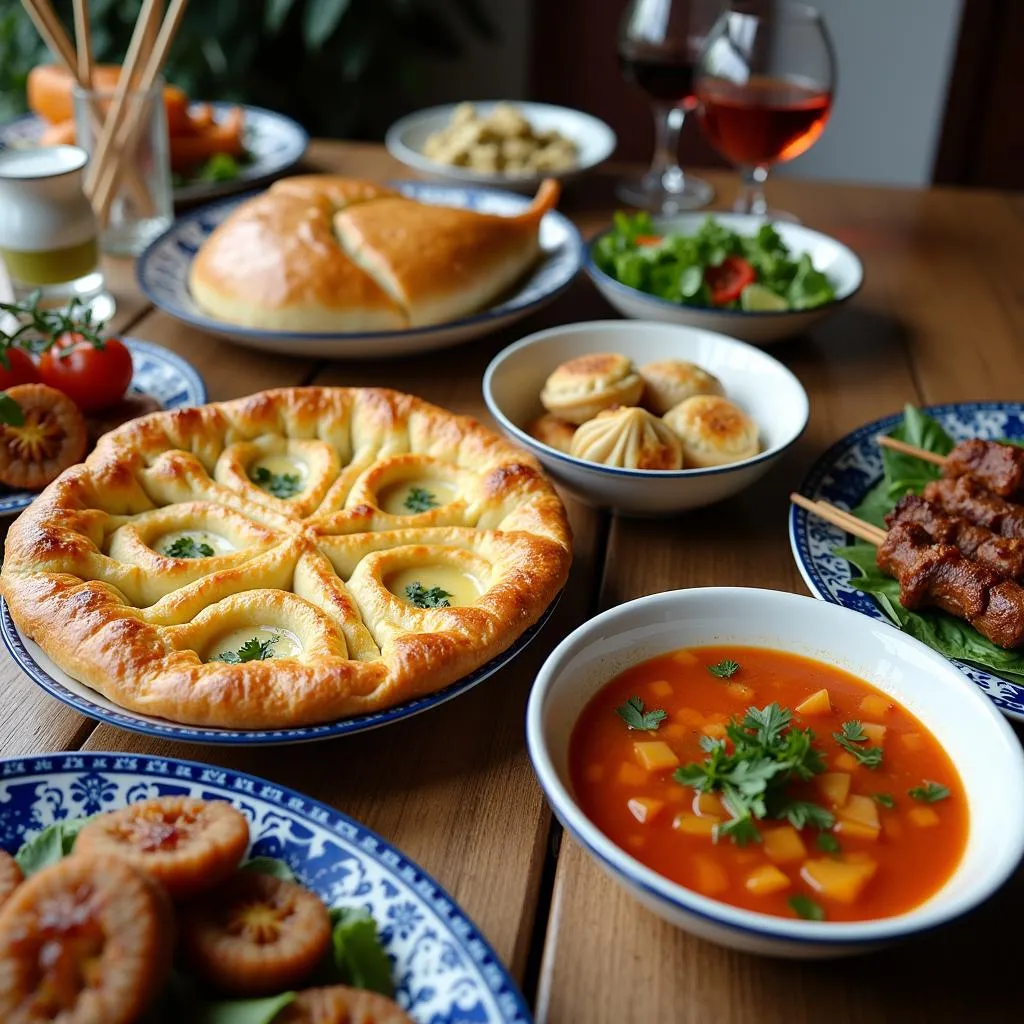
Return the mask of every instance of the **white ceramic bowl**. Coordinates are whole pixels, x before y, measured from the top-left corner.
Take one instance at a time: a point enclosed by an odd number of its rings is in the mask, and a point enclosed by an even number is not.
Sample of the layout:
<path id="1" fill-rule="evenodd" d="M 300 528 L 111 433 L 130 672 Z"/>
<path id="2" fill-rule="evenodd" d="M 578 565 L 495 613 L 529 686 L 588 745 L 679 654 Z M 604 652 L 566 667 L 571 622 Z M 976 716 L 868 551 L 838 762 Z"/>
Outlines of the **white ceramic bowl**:
<path id="1" fill-rule="evenodd" d="M 583 112 L 550 104 L 516 101 L 472 101 L 480 117 L 486 116 L 498 102 L 507 102 L 520 111 L 533 127 L 540 130 L 553 129 L 575 142 L 578 152 L 578 162 L 566 171 L 524 174 L 486 173 L 440 163 L 425 156 L 422 151 L 429 135 L 448 126 L 457 104 L 437 106 L 411 113 L 395 122 L 386 133 L 385 144 L 391 155 L 407 166 L 428 177 L 466 185 L 492 186 L 533 194 L 544 178 L 555 178 L 564 182 L 575 178 L 605 162 L 615 150 L 617 141 L 614 131 L 601 120 Z"/>
<path id="2" fill-rule="evenodd" d="M 533 453 L 555 479 L 587 503 L 629 515 L 669 515 L 717 502 L 738 493 L 764 474 L 805 429 L 809 411 L 807 395 L 797 378 L 781 363 L 755 347 L 708 331 L 661 323 L 613 320 L 568 324 L 532 334 L 503 350 L 489 365 L 483 379 L 484 398 L 490 412 L 505 433 Z M 535 440 L 524 427 L 544 412 L 538 396 L 547 377 L 560 364 L 579 355 L 599 352 L 621 352 L 639 366 L 655 360 L 676 359 L 693 362 L 721 379 L 726 395 L 753 418 L 761 430 L 762 451 L 756 457 L 720 467 L 674 471 L 631 470 L 605 466 L 577 459 Z"/>
<path id="3" fill-rule="evenodd" d="M 576 629 L 549 655 L 532 689 L 527 712 L 527 744 L 538 779 L 559 820 L 600 866 L 643 904 L 674 925 L 718 944 L 761 954 L 805 958 L 826 958 L 861 952 L 940 926 L 974 908 L 999 888 L 1016 868 L 1024 851 L 1024 755 L 1017 737 L 988 700 L 949 662 L 905 633 L 852 611 L 809 598 L 773 591 L 737 588 L 699 588 L 652 595 L 612 608 Z M 950 880 L 927 901 L 903 915 L 865 922 L 818 922 L 780 918 L 730 906 L 666 880 L 609 840 L 582 812 L 573 797 L 568 765 L 570 733 L 589 699 L 622 670 L 649 658 L 681 647 L 725 643 L 771 647 L 820 659 L 862 677 L 910 710 L 935 735 L 959 771 L 969 804 L 969 833 L 964 856 Z"/>
<path id="4" fill-rule="evenodd" d="M 810 253 L 815 268 L 826 273 L 836 288 L 836 300 L 810 310 L 763 312 L 712 309 L 687 306 L 659 298 L 623 284 L 598 268 L 593 261 L 593 248 L 606 231 L 595 237 L 587 246 L 584 264 L 587 272 L 601 293 L 616 310 L 625 316 L 685 325 L 718 331 L 763 346 L 803 332 L 834 312 L 860 289 L 864 274 L 862 263 L 851 249 L 831 237 L 798 224 L 772 222 L 795 258 L 806 252 Z M 752 235 L 767 221 L 760 216 L 712 212 L 716 220 L 741 235 Z M 708 214 L 694 213 L 659 219 L 655 222 L 659 231 L 694 234 Z"/>

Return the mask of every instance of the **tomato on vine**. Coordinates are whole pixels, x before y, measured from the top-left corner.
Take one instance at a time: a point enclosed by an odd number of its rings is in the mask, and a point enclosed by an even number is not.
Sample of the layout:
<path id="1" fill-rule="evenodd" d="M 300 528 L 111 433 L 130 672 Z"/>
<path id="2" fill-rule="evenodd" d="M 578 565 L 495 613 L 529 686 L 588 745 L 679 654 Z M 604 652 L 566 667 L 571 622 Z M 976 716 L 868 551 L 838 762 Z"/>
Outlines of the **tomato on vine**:
<path id="1" fill-rule="evenodd" d="M 64 332 L 39 356 L 39 373 L 43 382 L 69 396 L 82 411 L 89 413 L 103 409 L 119 401 L 124 395 L 132 379 L 133 369 L 131 354 L 125 345 L 116 338 L 107 338 L 98 344 L 76 332 Z"/>

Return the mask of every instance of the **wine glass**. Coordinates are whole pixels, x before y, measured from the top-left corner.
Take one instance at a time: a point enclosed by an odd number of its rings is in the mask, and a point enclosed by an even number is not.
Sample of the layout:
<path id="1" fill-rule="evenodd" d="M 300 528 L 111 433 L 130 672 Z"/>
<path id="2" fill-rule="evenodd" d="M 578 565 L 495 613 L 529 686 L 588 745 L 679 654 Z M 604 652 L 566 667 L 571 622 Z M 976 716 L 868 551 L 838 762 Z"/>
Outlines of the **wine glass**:
<path id="1" fill-rule="evenodd" d="M 709 182 L 683 172 L 678 163 L 679 136 L 688 110 L 694 109 L 693 80 L 694 66 L 707 32 L 722 6 L 721 0 L 631 0 L 622 19 L 618 42 L 619 63 L 624 77 L 644 92 L 651 102 L 656 124 L 656 145 L 651 167 L 641 179 L 621 183 L 616 190 L 617 197 L 632 205 L 664 213 L 707 206 L 715 194 Z"/>
<path id="2" fill-rule="evenodd" d="M 821 14 L 811 6 L 789 0 L 763 0 L 759 3 L 731 3 L 709 32 L 697 64 L 695 85 L 699 122 L 710 144 L 741 169 L 742 188 L 734 210 L 782 219 L 797 220 L 790 214 L 768 208 L 763 187 L 771 167 L 805 153 L 823 133 L 831 110 L 835 81 L 835 62 L 833 48 Z"/>

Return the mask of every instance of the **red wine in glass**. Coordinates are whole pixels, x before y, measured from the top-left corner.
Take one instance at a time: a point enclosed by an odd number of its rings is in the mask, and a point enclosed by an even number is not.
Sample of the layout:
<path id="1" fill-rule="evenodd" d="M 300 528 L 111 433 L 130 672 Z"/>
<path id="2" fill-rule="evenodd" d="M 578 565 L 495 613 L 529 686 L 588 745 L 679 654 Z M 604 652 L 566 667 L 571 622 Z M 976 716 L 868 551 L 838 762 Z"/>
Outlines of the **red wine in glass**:
<path id="1" fill-rule="evenodd" d="M 650 99 L 675 104 L 692 103 L 695 59 L 693 54 L 686 52 L 666 52 L 623 45 L 619 53 L 620 69 L 625 79 L 647 94 Z"/>

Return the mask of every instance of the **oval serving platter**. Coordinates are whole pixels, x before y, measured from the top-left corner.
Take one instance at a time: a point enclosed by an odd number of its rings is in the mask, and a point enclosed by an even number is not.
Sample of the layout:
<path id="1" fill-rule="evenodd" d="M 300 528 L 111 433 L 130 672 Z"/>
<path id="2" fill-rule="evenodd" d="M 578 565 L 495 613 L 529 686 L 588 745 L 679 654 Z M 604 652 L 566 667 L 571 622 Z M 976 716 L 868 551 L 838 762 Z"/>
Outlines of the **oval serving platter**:
<path id="1" fill-rule="evenodd" d="M 793 505 L 789 517 L 790 544 L 798 569 L 811 592 L 820 599 L 850 608 L 897 628 L 872 597 L 851 585 L 852 565 L 833 553 L 835 548 L 850 544 L 854 540 L 847 532 Z M 839 440 L 815 462 L 801 486 L 799 492 L 812 499 L 826 501 L 845 509 L 853 509 L 883 476 L 881 450 L 874 438 L 893 429 L 904 417 L 899 413 L 864 425 Z M 1024 438 L 1024 402 L 972 402 L 923 407 L 922 411 L 937 421 L 955 441 L 975 437 L 986 439 Z M 955 663 L 972 683 L 980 688 L 1006 716 L 1024 722 L 1024 687 L 979 666 L 956 659 Z"/>
<path id="2" fill-rule="evenodd" d="M 131 352 L 133 363 L 133 376 L 128 393 L 149 395 L 157 400 L 164 409 L 204 404 L 207 399 L 206 387 L 199 373 L 183 358 L 158 344 L 130 337 L 120 337 Z M 16 491 L 0 485 L 0 516 L 16 514 L 28 506 L 39 492 Z"/>
<path id="3" fill-rule="evenodd" d="M 516 658 L 538 634 L 552 614 L 560 599 L 560 593 L 534 625 L 507 649 L 479 669 L 441 690 L 380 711 L 317 725 L 261 730 L 236 730 L 179 724 L 161 718 L 139 714 L 122 708 L 58 668 L 37 645 L 22 634 L 12 620 L 6 601 L 0 600 L 0 638 L 16 663 L 29 678 L 56 699 L 92 719 L 134 732 L 170 740 L 220 745 L 279 745 L 309 742 L 367 731 L 419 714 L 456 697 L 482 682 Z"/>
<path id="4" fill-rule="evenodd" d="M 299 879 L 328 905 L 365 907 L 377 922 L 383 944 L 393 965 L 397 1001 L 414 1020 L 423 1024 L 464 1024 L 473 1020 L 493 1024 L 530 1024 L 530 1015 L 511 977 L 470 919 L 436 881 L 379 836 L 335 809 L 270 781 L 218 767 L 170 758 L 91 752 L 62 753 L 0 761 L 0 848 L 10 852 L 55 821 L 112 810 L 143 799 L 172 794 L 229 801 L 248 817 L 252 839 L 251 856 L 268 856 L 286 860 Z"/>
<path id="5" fill-rule="evenodd" d="M 565 216 L 553 210 L 544 215 L 540 227 L 541 256 L 536 266 L 497 303 L 476 314 L 442 324 L 404 330 L 363 333 L 297 333 L 241 327 L 212 318 L 195 305 L 188 288 L 189 267 L 200 246 L 238 204 L 251 196 L 247 195 L 202 207 L 184 214 L 141 255 L 136 268 L 138 285 L 147 298 L 165 313 L 197 329 L 216 334 L 245 347 L 291 355 L 361 359 L 378 359 L 446 348 L 506 326 L 549 303 L 571 284 L 581 266 L 583 247 L 579 231 Z M 414 181 L 388 182 L 410 199 L 500 215 L 516 215 L 529 206 L 531 198 L 504 191 Z"/>
<path id="6" fill-rule="evenodd" d="M 294 120 L 282 114 L 262 108 L 243 104 L 245 115 L 244 143 L 252 159 L 240 166 L 237 177 L 224 181 L 193 181 L 173 188 L 173 198 L 176 203 L 206 202 L 215 198 L 250 189 L 256 184 L 270 180 L 293 167 L 304 155 L 309 143 L 308 133 Z M 47 124 L 35 114 L 27 114 L 0 126 L 0 148 L 24 148 L 36 145 Z M 210 106 L 215 120 L 222 121 L 237 104 L 215 101 L 208 104 L 192 104 L 193 107 Z"/>

